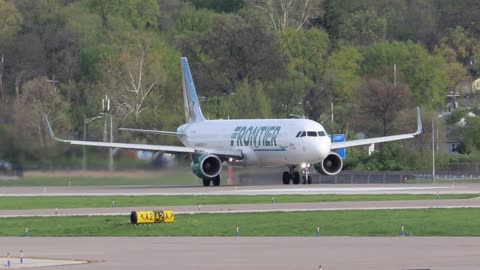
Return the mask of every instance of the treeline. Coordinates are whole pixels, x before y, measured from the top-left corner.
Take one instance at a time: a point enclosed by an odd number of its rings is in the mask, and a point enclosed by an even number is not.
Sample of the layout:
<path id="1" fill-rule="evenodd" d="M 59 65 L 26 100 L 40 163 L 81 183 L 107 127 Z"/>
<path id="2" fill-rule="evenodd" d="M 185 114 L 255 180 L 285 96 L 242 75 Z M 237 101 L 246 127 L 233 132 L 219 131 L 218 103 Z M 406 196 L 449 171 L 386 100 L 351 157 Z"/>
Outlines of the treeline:
<path id="1" fill-rule="evenodd" d="M 48 138 L 42 122 L 42 114 L 48 114 L 56 132 L 61 136 L 81 138 L 85 119 L 96 116 L 101 112 L 101 99 L 107 95 L 111 98 L 116 140 L 145 140 L 152 143 L 175 143 L 163 137 L 144 135 L 135 137 L 115 131 L 120 127 L 138 127 L 148 129 L 174 130 L 184 120 L 179 56 L 188 57 L 204 112 L 208 118 L 245 118 L 286 117 L 292 114 L 303 116 L 323 123 L 331 133 L 346 133 L 349 139 L 358 135 L 373 136 L 412 131 L 415 127 L 415 107 L 419 105 L 424 113 L 425 133 L 414 141 L 385 147 L 375 156 L 367 158 L 365 150 L 352 150 L 349 155 L 360 163 L 356 167 L 376 169 L 427 169 L 430 163 L 422 161 L 431 148 L 429 124 L 433 111 L 444 108 L 446 93 L 456 90 L 461 91 L 474 80 L 480 66 L 479 18 L 480 4 L 475 1 L 391 0 L 134 0 L 115 1 L 99 0 L 0 0 L 0 158 L 20 162 L 40 162 L 47 159 L 62 159 L 81 156 L 81 149 L 55 144 Z M 99 121 L 89 124 L 89 139 L 101 140 L 103 123 Z M 474 150 L 479 136 L 472 127 L 466 148 Z"/>

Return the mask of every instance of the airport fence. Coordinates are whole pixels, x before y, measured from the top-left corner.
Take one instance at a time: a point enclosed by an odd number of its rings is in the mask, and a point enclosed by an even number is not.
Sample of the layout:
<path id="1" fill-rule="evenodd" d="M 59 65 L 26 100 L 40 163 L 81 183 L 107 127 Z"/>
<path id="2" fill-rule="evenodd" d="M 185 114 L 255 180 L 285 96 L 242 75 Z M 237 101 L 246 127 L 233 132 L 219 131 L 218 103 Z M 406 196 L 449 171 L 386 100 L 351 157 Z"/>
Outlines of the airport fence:
<path id="1" fill-rule="evenodd" d="M 327 176 L 316 173 L 311 174 L 313 183 L 320 184 L 419 184 L 426 183 L 476 182 L 480 182 L 480 172 L 469 172 L 447 171 L 443 171 L 435 173 L 435 182 L 433 179 L 432 172 L 413 172 L 391 171 L 365 171 L 361 172 L 355 171 L 345 171 L 333 176 Z M 240 170 L 234 173 L 233 179 L 239 184 L 251 185 L 260 184 L 276 184 L 281 183 L 282 170 L 274 169 L 256 169 L 254 170 Z"/>

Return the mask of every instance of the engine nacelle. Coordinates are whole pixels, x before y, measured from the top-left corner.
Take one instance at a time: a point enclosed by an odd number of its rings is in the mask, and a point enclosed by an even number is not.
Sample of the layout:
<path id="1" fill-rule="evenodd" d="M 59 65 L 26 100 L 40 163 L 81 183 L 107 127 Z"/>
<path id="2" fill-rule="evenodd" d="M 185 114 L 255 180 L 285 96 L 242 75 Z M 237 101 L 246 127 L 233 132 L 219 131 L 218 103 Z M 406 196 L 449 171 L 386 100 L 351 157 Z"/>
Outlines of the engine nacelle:
<path id="1" fill-rule="evenodd" d="M 342 170 L 343 166 L 343 161 L 341 157 L 336 153 L 335 152 L 331 152 L 322 162 L 314 164 L 314 167 L 316 171 L 324 175 L 332 176 L 337 174 Z"/>
<path id="2" fill-rule="evenodd" d="M 192 170 L 194 174 L 203 179 L 212 179 L 219 175 L 222 169 L 221 160 L 217 156 L 206 153 L 199 156 L 193 157 L 191 167 L 192 165 Z"/>

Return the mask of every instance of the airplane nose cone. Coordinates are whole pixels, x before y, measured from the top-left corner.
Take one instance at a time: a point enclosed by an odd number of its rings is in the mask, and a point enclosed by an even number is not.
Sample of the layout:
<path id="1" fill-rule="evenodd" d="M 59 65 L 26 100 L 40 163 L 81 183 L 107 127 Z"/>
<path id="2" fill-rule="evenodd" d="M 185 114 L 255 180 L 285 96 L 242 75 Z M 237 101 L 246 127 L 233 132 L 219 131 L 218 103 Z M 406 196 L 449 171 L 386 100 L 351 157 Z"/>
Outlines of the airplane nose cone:
<path id="1" fill-rule="evenodd" d="M 319 160 L 323 160 L 324 159 L 330 154 L 331 150 L 331 143 L 329 139 L 330 138 L 322 138 L 315 146 L 315 148 L 316 152 L 319 157 Z"/>

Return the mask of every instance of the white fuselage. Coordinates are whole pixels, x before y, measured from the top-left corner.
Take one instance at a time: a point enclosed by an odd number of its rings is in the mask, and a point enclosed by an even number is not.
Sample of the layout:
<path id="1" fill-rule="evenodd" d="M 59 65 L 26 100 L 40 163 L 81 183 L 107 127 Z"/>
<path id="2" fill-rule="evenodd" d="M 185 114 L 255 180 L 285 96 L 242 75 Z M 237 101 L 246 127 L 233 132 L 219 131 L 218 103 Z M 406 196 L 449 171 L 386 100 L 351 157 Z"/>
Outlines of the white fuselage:
<path id="1" fill-rule="evenodd" d="M 313 164 L 321 161 L 327 157 L 330 152 L 331 142 L 322 125 L 314 121 L 306 119 L 257 119 L 253 120 L 207 120 L 181 125 L 177 131 L 186 135 L 179 138 L 186 146 L 200 149 L 235 150 L 240 149 L 244 155 L 244 159 L 238 162 L 243 165 L 254 166 L 270 166 L 290 164 L 295 165 L 306 163 Z"/>

